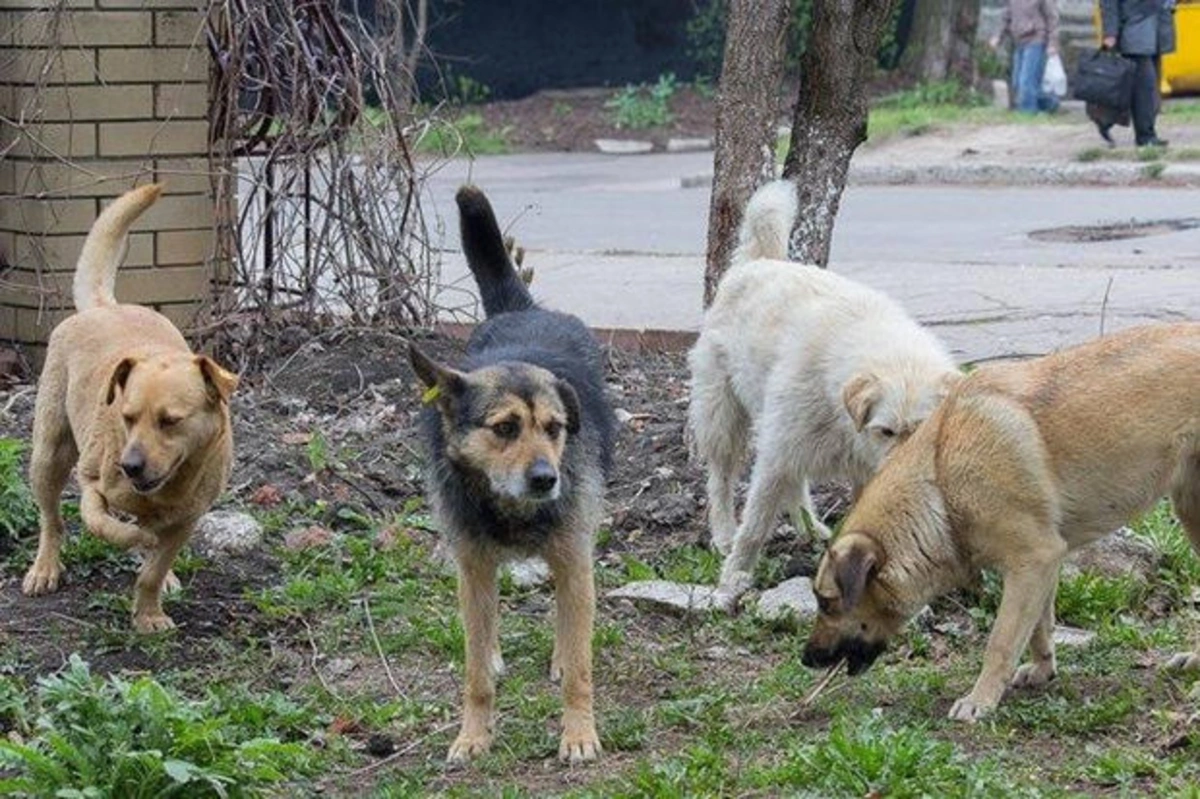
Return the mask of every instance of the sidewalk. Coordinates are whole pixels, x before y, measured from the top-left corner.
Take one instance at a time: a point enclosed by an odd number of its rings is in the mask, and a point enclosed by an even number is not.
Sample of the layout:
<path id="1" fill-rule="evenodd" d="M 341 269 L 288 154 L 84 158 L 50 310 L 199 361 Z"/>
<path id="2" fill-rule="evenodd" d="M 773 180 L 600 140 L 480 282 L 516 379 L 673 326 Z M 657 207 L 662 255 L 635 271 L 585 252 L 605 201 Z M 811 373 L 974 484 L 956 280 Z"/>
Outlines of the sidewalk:
<path id="1" fill-rule="evenodd" d="M 1200 317 L 1200 194 L 1154 181 L 1119 188 L 1096 178 L 1104 170 L 1139 169 L 1144 163 L 1080 163 L 1067 160 L 1101 140 L 1084 119 L 1080 124 L 1007 125 L 912 137 L 861 150 L 853 164 L 855 178 L 845 192 L 835 232 L 830 268 L 888 292 L 944 338 L 961 361 L 1043 352 L 1108 331 L 1149 321 Z M 464 181 L 476 182 L 489 194 L 504 227 L 529 249 L 525 264 L 535 267 L 534 293 L 547 305 L 576 313 L 597 328 L 692 331 L 699 328 L 709 188 L 684 188 L 684 179 L 711 173 L 711 153 L 617 156 L 583 153 L 494 157 L 450 164 L 429 179 L 426 209 L 446 224 L 444 280 L 460 285 L 443 294 L 445 305 L 458 307 L 474 291 L 458 248 L 453 192 Z M 1122 239 L 1120 229 L 1071 230 L 1077 227 L 1127 225 L 1132 220 L 1177 220 L 1174 224 Z M 1174 147 L 1200 146 L 1200 129 L 1163 126 Z M 1031 186 L 1020 175 L 1072 175 L 1070 182 L 1047 178 Z M 929 182 L 938 175 L 970 175 L 972 179 Z M 911 174 L 919 185 L 897 178 Z M 867 180 L 885 172 L 887 181 Z"/>

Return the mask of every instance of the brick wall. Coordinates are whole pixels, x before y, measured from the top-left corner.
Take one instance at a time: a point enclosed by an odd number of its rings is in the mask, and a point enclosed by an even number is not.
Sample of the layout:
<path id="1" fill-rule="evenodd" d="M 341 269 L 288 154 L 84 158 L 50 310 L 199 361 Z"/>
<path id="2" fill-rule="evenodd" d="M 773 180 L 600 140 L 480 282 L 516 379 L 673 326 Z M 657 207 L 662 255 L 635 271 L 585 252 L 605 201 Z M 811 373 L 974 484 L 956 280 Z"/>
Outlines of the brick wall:
<path id="1" fill-rule="evenodd" d="M 115 196 L 136 185 L 156 180 L 166 183 L 165 195 L 135 225 L 125 265 L 118 274 L 116 293 L 121 301 L 153 305 L 185 328 L 208 293 L 213 248 L 212 215 L 207 160 L 208 61 L 198 0 L 66 0 L 62 11 L 50 0 L 3 0 L 0 9 L 0 337 L 20 345 L 36 363 L 52 326 L 70 310 L 70 280 L 83 238 L 101 208 Z"/>

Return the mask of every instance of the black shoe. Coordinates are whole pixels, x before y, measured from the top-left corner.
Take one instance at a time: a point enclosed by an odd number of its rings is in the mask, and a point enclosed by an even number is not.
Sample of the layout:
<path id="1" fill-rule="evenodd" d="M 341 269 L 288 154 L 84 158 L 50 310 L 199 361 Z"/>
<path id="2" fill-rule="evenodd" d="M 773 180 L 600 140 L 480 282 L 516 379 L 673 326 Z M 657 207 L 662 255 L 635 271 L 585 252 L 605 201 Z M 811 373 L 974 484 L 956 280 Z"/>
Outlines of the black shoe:
<path id="1" fill-rule="evenodd" d="M 1102 124 L 1097 121 L 1096 126 L 1100 136 L 1107 142 L 1109 147 L 1116 147 L 1116 142 L 1112 137 L 1110 132 L 1113 124 Z"/>
<path id="2" fill-rule="evenodd" d="M 1161 139 L 1156 136 L 1154 136 L 1136 143 L 1138 147 L 1167 147 L 1169 143 L 1168 140 Z"/>

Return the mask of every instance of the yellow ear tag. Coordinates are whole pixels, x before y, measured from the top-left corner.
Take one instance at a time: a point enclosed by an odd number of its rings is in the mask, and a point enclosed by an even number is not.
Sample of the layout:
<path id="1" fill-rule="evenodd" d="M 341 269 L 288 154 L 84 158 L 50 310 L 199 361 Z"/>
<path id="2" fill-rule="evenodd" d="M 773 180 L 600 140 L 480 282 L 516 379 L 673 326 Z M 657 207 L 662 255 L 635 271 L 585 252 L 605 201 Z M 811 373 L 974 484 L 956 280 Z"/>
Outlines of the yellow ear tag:
<path id="1" fill-rule="evenodd" d="M 427 406 L 437 400 L 441 392 L 441 386 L 436 384 L 428 388 L 422 395 L 421 402 Z"/>

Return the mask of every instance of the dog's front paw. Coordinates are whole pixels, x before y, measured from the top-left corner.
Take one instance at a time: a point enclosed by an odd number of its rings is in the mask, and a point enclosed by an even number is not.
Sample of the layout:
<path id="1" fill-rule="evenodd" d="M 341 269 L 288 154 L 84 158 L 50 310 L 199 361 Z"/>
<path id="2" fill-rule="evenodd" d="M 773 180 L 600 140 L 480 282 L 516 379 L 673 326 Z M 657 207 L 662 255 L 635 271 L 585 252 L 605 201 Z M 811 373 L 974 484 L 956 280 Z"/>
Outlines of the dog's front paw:
<path id="1" fill-rule="evenodd" d="M 135 615 L 133 621 L 134 626 L 137 632 L 147 634 L 161 632 L 175 628 L 175 624 L 171 617 L 160 611 L 156 613 L 146 613 Z"/>
<path id="2" fill-rule="evenodd" d="M 58 588 L 63 568 L 58 560 L 43 562 L 39 560 L 32 565 L 24 577 L 22 585 L 23 593 L 28 596 L 35 596 L 55 592 Z"/>
<path id="3" fill-rule="evenodd" d="M 490 747 L 492 737 L 490 733 L 484 732 L 470 733 L 463 729 L 451 746 L 447 755 L 447 764 L 460 765 L 486 753 Z"/>
<path id="4" fill-rule="evenodd" d="M 1046 685 L 1056 677 L 1056 668 L 1054 663 L 1050 661 L 1045 661 L 1024 664 L 1018 668 L 1011 682 L 1013 688 L 1032 688 Z"/>
<path id="5" fill-rule="evenodd" d="M 601 754 L 602 749 L 591 714 L 581 714 L 581 718 L 571 719 L 571 713 L 564 715 L 564 729 L 561 739 L 559 753 L 559 758 L 572 764 L 595 760 Z"/>
<path id="6" fill-rule="evenodd" d="M 1180 652 L 1171 657 L 1164 665 L 1167 670 L 1178 671 L 1196 671 L 1200 670 L 1200 653 L 1188 652 Z"/>
<path id="7" fill-rule="evenodd" d="M 172 570 L 169 570 L 164 578 L 162 586 L 162 592 L 168 594 L 174 594 L 182 591 L 182 584 L 180 580 Z"/>
<path id="8" fill-rule="evenodd" d="M 993 711 L 998 703 L 993 702 L 989 703 L 977 700 L 971 695 L 958 699 L 950 710 L 948 717 L 952 720 L 973 723 L 979 720 Z"/>
<path id="9" fill-rule="evenodd" d="M 742 571 L 734 571 L 727 574 L 723 573 L 714 595 L 715 602 L 724 611 L 731 614 L 737 610 L 740 598 L 753 587 L 753 577 L 750 573 Z"/>

